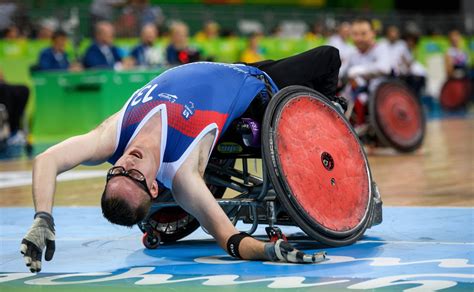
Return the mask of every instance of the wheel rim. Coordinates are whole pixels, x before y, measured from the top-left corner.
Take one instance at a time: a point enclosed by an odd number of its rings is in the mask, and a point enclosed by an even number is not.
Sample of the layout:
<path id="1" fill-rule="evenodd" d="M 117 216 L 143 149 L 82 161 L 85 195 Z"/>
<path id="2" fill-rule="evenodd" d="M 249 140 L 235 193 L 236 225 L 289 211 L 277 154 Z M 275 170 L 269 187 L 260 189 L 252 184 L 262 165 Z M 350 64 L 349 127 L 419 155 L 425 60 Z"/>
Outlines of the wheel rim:
<path id="1" fill-rule="evenodd" d="M 280 174 L 288 191 L 289 197 L 293 204 L 302 211 L 307 219 L 322 228 L 325 232 L 335 235 L 342 235 L 352 233 L 359 228 L 367 216 L 370 200 L 370 179 L 364 155 L 355 135 L 350 129 L 346 121 L 329 105 L 313 97 L 304 95 L 294 97 L 280 107 L 280 111 L 275 120 L 275 129 L 274 136 L 276 157 L 281 167 Z"/>

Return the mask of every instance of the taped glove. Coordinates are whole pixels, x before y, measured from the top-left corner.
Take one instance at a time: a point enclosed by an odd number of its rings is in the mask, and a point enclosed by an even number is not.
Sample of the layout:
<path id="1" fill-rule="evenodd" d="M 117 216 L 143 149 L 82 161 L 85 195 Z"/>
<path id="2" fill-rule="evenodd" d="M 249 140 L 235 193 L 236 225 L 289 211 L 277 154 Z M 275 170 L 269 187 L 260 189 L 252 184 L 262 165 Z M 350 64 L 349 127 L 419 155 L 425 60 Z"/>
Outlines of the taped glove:
<path id="1" fill-rule="evenodd" d="M 279 238 L 275 243 L 269 243 L 265 244 L 265 254 L 267 258 L 272 261 L 277 261 L 293 263 L 318 263 L 324 261 L 326 257 L 326 252 L 324 251 L 319 252 L 309 255 L 303 252 L 296 249 L 289 243 Z"/>
<path id="2" fill-rule="evenodd" d="M 54 220 L 50 213 L 43 212 L 37 212 L 34 217 L 33 224 L 21 242 L 20 250 L 24 257 L 25 264 L 29 267 L 31 272 L 41 272 L 41 263 L 43 251 L 46 246 L 45 260 L 50 261 L 53 257 L 55 250 L 55 237 Z"/>

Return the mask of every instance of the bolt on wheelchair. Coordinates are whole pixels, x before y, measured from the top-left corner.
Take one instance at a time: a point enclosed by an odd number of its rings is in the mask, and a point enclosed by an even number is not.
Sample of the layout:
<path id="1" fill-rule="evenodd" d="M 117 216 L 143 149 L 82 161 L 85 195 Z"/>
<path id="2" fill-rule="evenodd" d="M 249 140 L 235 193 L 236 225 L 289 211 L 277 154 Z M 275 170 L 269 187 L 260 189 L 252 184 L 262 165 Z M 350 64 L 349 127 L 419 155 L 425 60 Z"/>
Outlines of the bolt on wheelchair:
<path id="1" fill-rule="evenodd" d="M 259 224 L 267 224 L 266 231 L 271 241 L 286 238 L 277 225 L 297 225 L 311 238 L 328 246 L 342 246 L 351 244 L 358 240 L 368 228 L 382 222 L 382 201 L 376 185 L 373 180 L 366 155 L 355 132 L 336 104 L 314 90 L 301 86 L 289 86 L 277 92 L 270 100 L 266 108 L 262 124 L 252 119 L 243 117 L 236 120 L 219 140 L 211 155 L 205 174 L 205 181 L 216 199 L 234 224 L 241 220 L 250 226 L 246 233 L 253 234 Z M 143 244 L 150 249 L 184 238 L 199 227 L 199 222 L 175 203 L 169 190 L 163 190 L 153 204 L 148 216 L 138 225 L 143 233 Z M 262 177 L 249 173 L 248 159 L 262 159 Z M 235 198 L 222 198 L 227 188 L 239 193 Z M 242 170 L 235 168 L 236 159 L 242 160 Z"/>
<path id="2" fill-rule="evenodd" d="M 421 147 L 424 139 L 426 127 L 426 119 L 419 99 L 405 82 L 399 79 L 393 78 L 388 78 L 379 83 L 371 93 L 368 89 L 368 86 L 357 88 L 353 84 L 353 107 L 346 114 L 354 128 L 358 123 L 358 136 L 364 143 L 377 146 L 390 147 L 400 152 L 412 152 Z M 362 105 L 358 104 L 358 94 L 365 94 L 368 98 L 367 104 Z"/>

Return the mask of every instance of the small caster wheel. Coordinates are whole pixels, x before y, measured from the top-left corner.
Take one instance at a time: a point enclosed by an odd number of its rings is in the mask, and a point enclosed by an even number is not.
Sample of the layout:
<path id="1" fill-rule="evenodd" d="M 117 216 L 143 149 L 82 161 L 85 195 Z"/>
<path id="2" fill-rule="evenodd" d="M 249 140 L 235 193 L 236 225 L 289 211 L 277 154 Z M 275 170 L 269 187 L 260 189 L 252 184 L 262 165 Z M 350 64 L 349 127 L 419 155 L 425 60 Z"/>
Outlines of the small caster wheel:
<path id="1" fill-rule="evenodd" d="M 279 240 L 279 239 L 283 239 L 284 241 L 288 241 L 286 235 L 282 232 L 280 228 L 276 227 L 266 227 L 265 229 L 269 238 L 271 242 L 275 242 Z"/>
<path id="2" fill-rule="evenodd" d="M 142 242 L 144 246 L 148 249 L 155 249 L 159 247 L 161 239 L 159 233 L 152 232 L 150 235 L 148 232 L 145 232 L 142 237 Z"/>

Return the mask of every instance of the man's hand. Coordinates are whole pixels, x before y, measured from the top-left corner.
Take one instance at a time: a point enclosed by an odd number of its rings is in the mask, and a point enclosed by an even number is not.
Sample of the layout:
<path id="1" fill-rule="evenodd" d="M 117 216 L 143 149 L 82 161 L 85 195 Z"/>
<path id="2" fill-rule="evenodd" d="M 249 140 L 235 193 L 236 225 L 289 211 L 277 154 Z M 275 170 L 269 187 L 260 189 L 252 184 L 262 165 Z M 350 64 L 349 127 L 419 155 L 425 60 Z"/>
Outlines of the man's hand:
<path id="1" fill-rule="evenodd" d="M 281 239 L 280 239 L 274 243 L 269 243 L 265 244 L 265 254 L 268 260 L 275 261 L 287 262 L 292 263 L 318 263 L 324 261 L 326 257 L 326 252 L 322 251 L 323 252 L 314 253 L 313 255 L 309 255 L 296 249 L 289 243 Z"/>
<path id="2" fill-rule="evenodd" d="M 55 233 L 53 216 L 46 212 L 36 212 L 33 223 L 30 229 L 25 236 L 21 243 L 20 251 L 23 254 L 26 266 L 30 267 L 30 271 L 34 273 L 41 271 L 41 263 L 43 250 L 46 246 L 45 260 L 50 261 L 53 257 L 55 250 Z"/>

